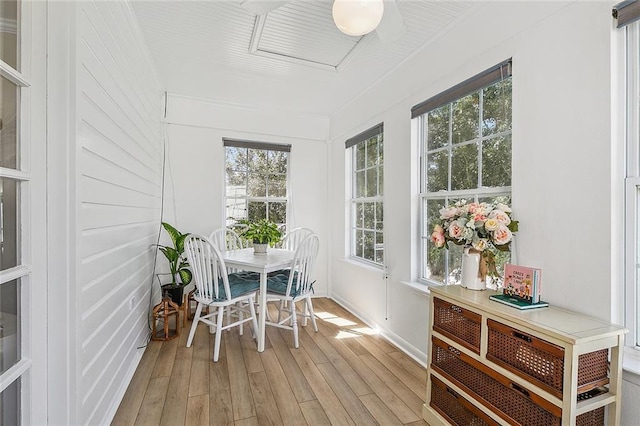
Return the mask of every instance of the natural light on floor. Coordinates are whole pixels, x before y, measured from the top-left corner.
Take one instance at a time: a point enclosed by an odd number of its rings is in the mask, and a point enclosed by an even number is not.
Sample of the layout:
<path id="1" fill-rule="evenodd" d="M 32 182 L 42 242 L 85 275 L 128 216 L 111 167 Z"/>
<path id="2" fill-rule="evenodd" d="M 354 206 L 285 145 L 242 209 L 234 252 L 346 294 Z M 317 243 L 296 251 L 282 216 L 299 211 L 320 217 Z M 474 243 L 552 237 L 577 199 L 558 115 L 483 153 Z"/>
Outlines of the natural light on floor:
<path id="1" fill-rule="evenodd" d="M 340 339 L 357 337 L 363 335 L 375 335 L 379 334 L 379 330 L 368 327 L 355 327 L 347 330 L 342 330 L 337 333 L 336 338 Z M 346 327 L 358 325 L 358 324 L 350 320 L 337 316 L 334 314 L 326 312 L 319 312 L 315 311 L 314 313 L 317 318 L 324 321 L 329 322 L 340 327 Z"/>

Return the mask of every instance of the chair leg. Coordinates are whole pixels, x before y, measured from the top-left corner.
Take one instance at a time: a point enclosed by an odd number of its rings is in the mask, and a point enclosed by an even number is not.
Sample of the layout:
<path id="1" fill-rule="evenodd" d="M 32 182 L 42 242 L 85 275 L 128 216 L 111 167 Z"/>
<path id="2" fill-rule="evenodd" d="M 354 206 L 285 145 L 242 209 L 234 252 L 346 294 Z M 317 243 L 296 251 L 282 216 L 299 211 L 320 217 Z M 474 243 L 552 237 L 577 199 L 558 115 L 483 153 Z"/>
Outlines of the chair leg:
<path id="1" fill-rule="evenodd" d="M 238 311 L 238 321 L 240 321 L 239 328 L 239 335 L 241 336 L 243 335 L 244 325 L 241 321 L 243 320 L 243 306 L 242 302 L 238 302 L 237 306 L 236 304 Z"/>
<path id="2" fill-rule="evenodd" d="M 294 338 L 294 347 L 299 349 L 298 329 L 297 317 L 296 310 L 296 306 L 295 302 L 291 301 L 291 306 L 292 326 Z"/>
<path id="3" fill-rule="evenodd" d="M 214 349 L 214 354 L 213 361 L 217 363 L 219 356 L 220 343 L 222 334 L 221 330 L 223 325 L 224 311 L 224 306 L 220 306 L 218 311 L 217 318 L 217 326 L 215 338 Z"/>
<path id="4" fill-rule="evenodd" d="M 305 304 L 309 314 L 309 318 L 310 318 L 315 331 L 316 332 L 318 332 L 318 329 L 313 309 L 311 298 L 307 298 Z"/>
<path id="5" fill-rule="evenodd" d="M 195 314 L 192 323 L 186 347 L 190 347 L 197 327 L 202 309 L 203 306 L 201 302 L 198 302 Z"/>
<path id="6" fill-rule="evenodd" d="M 252 335 L 255 340 L 257 337 L 258 332 L 258 328 L 257 317 L 255 309 L 254 302 L 253 298 L 251 298 L 249 302 L 250 313 L 252 318 L 253 327 L 253 331 Z"/>
<path id="7" fill-rule="evenodd" d="M 277 322 L 280 323 L 281 321 L 281 315 L 282 311 L 285 307 L 285 304 L 284 300 L 280 300 L 279 305 L 278 311 L 278 315 Z"/>

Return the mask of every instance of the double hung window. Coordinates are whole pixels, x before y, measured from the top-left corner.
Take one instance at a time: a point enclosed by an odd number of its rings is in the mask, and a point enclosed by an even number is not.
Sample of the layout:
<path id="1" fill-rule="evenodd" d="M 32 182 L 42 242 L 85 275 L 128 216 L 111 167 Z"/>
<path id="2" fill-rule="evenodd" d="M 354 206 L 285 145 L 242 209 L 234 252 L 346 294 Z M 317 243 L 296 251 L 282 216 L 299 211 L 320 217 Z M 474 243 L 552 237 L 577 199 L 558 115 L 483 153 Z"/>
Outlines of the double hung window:
<path id="1" fill-rule="evenodd" d="M 462 247 L 450 244 L 450 250 L 438 249 L 430 239 L 434 223 L 440 218 L 439 209 L 463 199 L 469 202 L 500 202 L 510 205 L 511 195 L 511 61 L 509 60 L 489 69 L 413 107 L 412 116 L 419 140 L 420 152 L 420 241 L 421 249 L 420 280 L 436 284 L 449 284 L 460 282 Z M 496 265 L 499 271 L 508 259 L 509 253 L 499 252 L 496 256 Z"/>
<path id="2" fill-rule="evenodd" d="M 625 325 L 630 331 L 626 338 L 627 353 L 625 355 L 625 368 L 630 367 L 636 372 L 640 372 L 640 20 L 640 2 L 625 2 L 613 9 L 618 21 L 618 25 L 624 33 L 626 52 L 622 65 L 626 70 L 626 133 L 625 204 L 625 287 Z"/>
<path id="3" fill-rule="evenodd" d="M 226 176 L 225 183 L 226 207 L 226 225 L 232 225 L 237 219 L 247 219 L 251 221 L 267 219 L 279 225 L 286 225 L 287 221 L 288 193 L 288 168 L 291 145 L 256 142 L 230 139 L 224 139 Z"/>
<path id="4" fill-rule="evenodd" d="M 350 256 L 378 265 L 384 265 L 383 205 L 383 125 L 382 123 L 346 141 L 345 146 L 351 158 L 351 174 L 350 243 Z"/>

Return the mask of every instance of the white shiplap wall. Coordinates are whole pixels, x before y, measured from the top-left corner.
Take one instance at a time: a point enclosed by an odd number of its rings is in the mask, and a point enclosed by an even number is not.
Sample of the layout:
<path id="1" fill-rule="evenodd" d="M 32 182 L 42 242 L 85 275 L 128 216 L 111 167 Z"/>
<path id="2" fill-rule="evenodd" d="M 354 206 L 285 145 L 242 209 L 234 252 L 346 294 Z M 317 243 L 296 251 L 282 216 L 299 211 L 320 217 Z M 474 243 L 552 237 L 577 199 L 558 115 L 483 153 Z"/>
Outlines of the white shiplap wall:
<path id="1" fill-rule="evenodd" d="M 128 2 L 91 2 L 80 2 L 77 12 L 77 130 L 78 207 L 76 230 L 78 236 L 76 297 L 77 301 L 77 397 L 75 413 L 78 424 L 104 424 L 111 420 L 142 352 L 138 347 L 144 345 L 149 333 L 147 320 L 157 237 L 161 212 L 163 134 L 162 125 L 162 91 Z"/>

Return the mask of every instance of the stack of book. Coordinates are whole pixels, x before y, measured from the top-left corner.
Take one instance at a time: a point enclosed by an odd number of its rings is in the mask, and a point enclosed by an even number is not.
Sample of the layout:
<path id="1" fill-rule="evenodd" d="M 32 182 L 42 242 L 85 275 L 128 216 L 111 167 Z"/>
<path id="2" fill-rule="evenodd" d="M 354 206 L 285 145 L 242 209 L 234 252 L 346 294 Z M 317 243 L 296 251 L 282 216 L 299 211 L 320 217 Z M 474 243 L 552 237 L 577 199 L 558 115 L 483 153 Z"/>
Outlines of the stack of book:
<path id="1" fill-rule="evenodd" d="M 549 306 L 548 303 L 540 300 L 541 288 L 541 269 L 534 268 L 510 264 L 506 264 L 505 268 L 502 294 L 490 295 L 490 299 L 513 307 L 521 310 L 545 307 Z"/>

